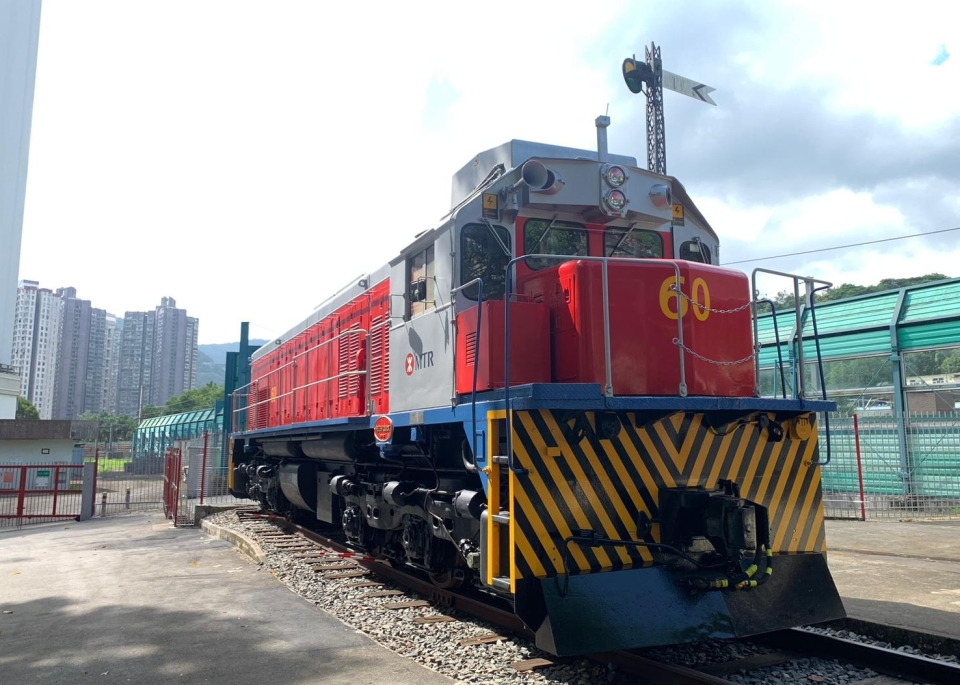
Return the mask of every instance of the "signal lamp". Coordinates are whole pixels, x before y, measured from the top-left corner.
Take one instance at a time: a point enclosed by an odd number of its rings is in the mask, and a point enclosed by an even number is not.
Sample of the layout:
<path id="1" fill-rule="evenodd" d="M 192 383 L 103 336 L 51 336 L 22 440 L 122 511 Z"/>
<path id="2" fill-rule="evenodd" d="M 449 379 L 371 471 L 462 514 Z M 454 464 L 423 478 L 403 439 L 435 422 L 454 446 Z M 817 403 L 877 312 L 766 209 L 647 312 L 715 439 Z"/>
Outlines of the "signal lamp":
<path id="1" fill-rule="evenodd" d="M 607 193 L 604 199 L 605 202 L 609 208 L 616 212 L 621 212 L 627 203 L 624 193 L 618 190 L 612 190 Z"/>
<path id="2" fill-rule="evenodd" d="M 628 87 L 631 92 L 637 94 L 642 92 L 642 84 L 649 83 L 653 76 L 651 67 L 645 62 L 636 60 L 635 58 L 626 58 L 623 63 L 622 70 L 624 79 Z"/>

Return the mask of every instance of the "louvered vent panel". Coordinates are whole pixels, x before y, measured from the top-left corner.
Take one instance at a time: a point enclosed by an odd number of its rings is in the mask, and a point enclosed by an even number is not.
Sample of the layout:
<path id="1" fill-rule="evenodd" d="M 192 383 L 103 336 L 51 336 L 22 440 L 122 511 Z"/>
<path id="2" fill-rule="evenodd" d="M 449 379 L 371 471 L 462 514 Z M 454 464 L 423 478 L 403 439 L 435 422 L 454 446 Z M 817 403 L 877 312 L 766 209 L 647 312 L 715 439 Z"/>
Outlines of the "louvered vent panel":
<path id="1" fill-rule="evenodd" d="M 356 355 L 359 350 L 360 338 L 359 334 L 351 334 L 340 337 L 339 348 L 339 369 L 338 374 L 345 374 L 355 370 Z M 339 398 L 343 399 L 357 394 L 359 381 L 357 375 L 340 378 L 338 382 Z M 349 330 L 356 330 L 360 328 L 358 323 L 350 326 Z"/>
<path id="2" fill-rule="evenodd" d="M 466 355 L 465 360 L 467 366 L 474 366 L 476 363 L 476 350 L 477 332 L 471 332 L 466 335 Z"/>
<path id="3" fill-rule="evenodd" d="M 380 316 L 373 318 L 373 330 L 370 336 L 370 370 L 371 374 L 370 383 L 370 396 L 377 395 L 383 392 L 384 372 L 385 348 L 386 339 L 385 334 L 387 328 L 385 325 L 385 317 Z"/>

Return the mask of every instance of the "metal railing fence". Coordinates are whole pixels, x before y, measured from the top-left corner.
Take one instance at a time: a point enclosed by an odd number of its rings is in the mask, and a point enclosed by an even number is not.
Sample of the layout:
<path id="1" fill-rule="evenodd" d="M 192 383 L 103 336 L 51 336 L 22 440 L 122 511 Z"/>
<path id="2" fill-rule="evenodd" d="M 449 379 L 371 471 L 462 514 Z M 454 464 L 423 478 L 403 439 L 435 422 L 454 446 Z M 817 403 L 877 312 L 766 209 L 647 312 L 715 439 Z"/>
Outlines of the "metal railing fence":
<path id="1" fill-rule="evenodd" d="M 24 465 L 0 464 L 0 527 L 19 527 L 25 524 L 51 522 L 79 517 L 81 504 L 83 468 L 82 464 L 58 463 Z"/>
<path id="2" fill-rule="evenodd" d="M 195 521 L 195 510 L 198 505 L 237 505 L 253 503 L 235 498 L 229 492 L 229 467 L 218 464 L 223 436 L 219 433 L 208 432 L 203 437 L 179 442 L 177 447 L 168 450 L 163 480 L 163 506 L 166 516 L 178 526 L 193 526 Z"/>
<path id="3" fill-rule="evenodd" d="M 223 434 L 218 431 L 209 431 L 203 436 L 188 440 L 177 440 L 166 451 L 175 451 L 181 456 L 174 472 L 169 471 L 170 463 L 166 456 L 135 456 L 125 459 L 105 459 L 102 454 L 85 457 L 87 461 L 99 460 L 96 488 L 95 514 L 99 516 L 109 516 L 138 511 L 164 510 L 176 525 L 193 525 L 195 507 L 199 504 L 243 504 L 248 502 L 234 498 L 228 491 L 229 466 L 220 465 L 220 458 Z"/>
<path id="4" fill-rule="evenodd" d="M 163 511 L 178 525 L 193 525 L 197 505 L 235 505 L 254 504 L 249 500 L 236 499 L 229 492 L 229 466 L 221 464 L 223 433 L 209 430 L 205 435 L 195 439 L 178 441 L 167 450 L 178 455 L 176 464 L 163 457 L 106 454 L 94 446 L 85 449 L 83 459 L 73 463 L 38 464 L 0 463 L 0 528 L 55 521 L 80 517 L 84 464 L 92 463 L 94 501 L 90 515 L 104 517 L 139 511 Z"/>
<path id="5" fill-rule="evenodd" d="M 896 414 L 890 411 L 877 411 L 846 416 L 831 415 L 831 433 L 833 444 L 833 462 L 822 469 L 823 496 L 826 517 L 858 519 L 960 519 L 960 413 L 935 414 L 913 413 Z"/>

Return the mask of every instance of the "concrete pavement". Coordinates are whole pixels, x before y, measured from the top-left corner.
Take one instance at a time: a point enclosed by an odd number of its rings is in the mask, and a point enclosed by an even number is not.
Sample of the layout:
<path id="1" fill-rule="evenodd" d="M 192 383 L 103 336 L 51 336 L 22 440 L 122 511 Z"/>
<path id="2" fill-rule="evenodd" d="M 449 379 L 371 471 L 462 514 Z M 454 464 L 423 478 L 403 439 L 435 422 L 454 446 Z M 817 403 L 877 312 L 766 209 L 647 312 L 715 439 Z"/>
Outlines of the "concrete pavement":
<path id="1" fill-rule="evenodd" d="M 960 521 L 925 522 L 871 521 L 826 521 L 826 530 L 829 566 L 850 617 L 922 632 L 929 632 L 960 640 Z"/>
<path id="2" fill-rule="evenodd" d="M 454 681 L 390 652 L 297 596 L 222 541 L 209 538 L 196 529 L 174 529 L 159 515 L 133 515 L 72 523 L 44 525 L 0 533 L 0 682 L 10 685 L 104 683 L 241 685 L 245 684 L 304 685 L 319 683 L 449 685 Z"/>

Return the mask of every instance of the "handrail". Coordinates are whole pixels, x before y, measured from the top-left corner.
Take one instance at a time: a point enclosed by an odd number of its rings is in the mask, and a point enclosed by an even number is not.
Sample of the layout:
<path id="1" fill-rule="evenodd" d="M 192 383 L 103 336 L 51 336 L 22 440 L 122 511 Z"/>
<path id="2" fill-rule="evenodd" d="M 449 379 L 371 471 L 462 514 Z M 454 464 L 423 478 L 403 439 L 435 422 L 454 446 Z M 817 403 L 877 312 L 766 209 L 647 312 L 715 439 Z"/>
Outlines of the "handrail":
<path id="1" fill-rule="evenodd" d="M 294 387 L 278 395 L 252 403 L 248 401 L 245 406 L 237 408 L 237 399 L 243 397 L 251 398 L 252 393 L 241 394 L 239 391 L 252 387 L 257 381 L 252 381 L 236 389 L 231 395 L 232 400 L 231 414 L 235 415 L 241 412 L 250 412 L 260 405 L 275 401 L 293 394 L 294 411 L 296 411 L 296 392 L 339 379 L 364 376 L 369 379 L 371 375 L 372 356 L 369 352 L 365 355 L 366 361 L 366 369 L 362 370 L 349 371 L 330 376 L 302 385 L 296 385 L 296 362 L 302 357 L 309 354 L 314 354 L 319 350 L 347 336 L 356 335 L 364 335 L 364 340 L 360 344 L 364 344 L 369 338 L 371 332 L 383 327 L 389 323 L 389 319 L 374 326 L 369 330 L 361 328 L 352 328 L 344 331 L 294 356 L 292 360 L 275 369 L 269 370 L 268 375 L 283 371 L 292 365 L 294 377 Z M 363 411 L 363 416 L 371 416 L 371 404 L 369 400 L 369 380 L 368 387 L 364 395 L 366 399 Z M 332 358 L 328 355 L 328 368 L 332 367 Z"/>
<path id="2" fill-rule="evenodd" d="M 451 305 L 455 305 L 457 293 L 474 285 L 478 285 L 476 329 L 474 363 L 471 397 L 471 405 L 472 436 L 471 445 L 473 452 L 473 465 L 465 463 L 465 467 L 470 471 L 477 472 L 476 461 L 478 453 L 477 444 L 476 411 L 476 394 L 477 390 L 481 337 L 483 294 L 483 279 L 476 278 L 451 290 Z"/>
<path id="3" fill-rule="evenodd" d="M 758 305 L 763 304 L 767 304 L 770 306 L 774 331 L 774 335 L 777 345 L 778 370 L 780 377 L 782 398 L 786 400 L 786 386 L 783 365 L 782 351 L 779 342 L 779 334 L 775 303 L 766 297 L 765 299 L 755 299 L 754 304 L 753 318 L 755 324 L 758 314 Z M 755 332 L 754 338 L 755 342 L 755 357 L 759 361 L 760 344 Z M 755 393 L 759 398 L 760 394 L 760 380 L 759 371 L 756 371 L 756 384 Z M 776 379 L 774 381 L 776 385 Z"/>
<path id="4" fill-rule="evenodd" d="M 794 395 L 802 401 L 806 396 L 806 388 L 804 354 L 803 320 L 799 290 L 800 281 L 804 281 L 805 297 L 809 299 L 809 309 L 812 321 L 814 342 L 816 351 L 818 372 L 822 399 L 827 400 L 822 356 L 816 320 L 815 294 L 832 286 L 832 282 L 761 268 L 754 268 L 751 280 L 755 303 L 761 302 L 756 285 L 757 273 L 765 273 L 792 279 L 794 284 L 794 299 L 795 331 L 791 338 L 791 345 L 796 339 L 797 348 Z M 832 456 L 832 444 L 829 425 L 829 412 L 823 412 L 827 457 L 823 462 L 818 459 L 810 465 L 825 466 L 830 463 Z M 758 316 L 755 307 L 753 324 L 754 330 L 754 339 L 757 346 L 755 368 L 759 392 L 760 364 L 760 350 Z M 782 373 L 782 362 L 779 335 L 776 328 L 777 313 L 771 302 L 772 315 L 775 329 L 775 340 Z"/>
<path id="5" fill-rule="evenodd" d="M 823 369 L 822 356 L 816 320 L 815 303 L 815 295 L 818 291 L 827 289 L 830 286 L 822 286 L 819 288 L 813 289 L 810 294 L 810 306 L 809 310 L 811 315 L 818 365 L 819 376 L 822 399 L 827 401 L 827 394 L 825 384 L 825 378 Z M 832 456 L 832 449 L 829 425 L 829 412 L 824 412 L 824 428 L 826 440 L 827 457 L 825 461 L 820 461 L 818 451 L 817 461 L 812 462 L 812 465 L 826 466 L 830 463 Z M 799 342 L 802 346 L 802 334 Z"/>
<path id="6" fill-rule="evenodd" d="M 785 277 L 793 280 L 794 285 L 795 335 L 798 341 L 797 348 L 797 381 L 794 391 L 797 398 L 802 400 L 805 396 L 805 385 L 803 357 L 803 328 L 799 285 L 802 280 L 805 286 L 805 296 L 812 295 L 814 284 L 821 284 L 822 289 L 832 287 L 832 283 L 818 279 L 762 268 L 755 268 L 752 273 L 751 282 L 752 292 L 756 301 L 758 291 L 756 281 L 758 272 L 772 275 Z M 758 317 L 755 309 L 753 319 L 754 339 L 759 345 L 759 338 Z M 758 385 L 760 376 L 760 356 L 758 352 L 755 357 L 755 371 Z M 780 341 L 775 341 L 779 347 Z M 772 316 L 776 316 L 775 310 Z"/>
<path id="7" fill-rule="evenodd" d="M 615 262 L 636 265 L 648 265 L 662 267 L 671 266 L 675 273 L 675 292 L 677 304 L 679 367 L 680 375 L 679 394 L 682 398 L 687 396 L 684 355 L 681 277 L 679 264 L 675 261 L 661 259 L 627 258 L 569 255 L 530 254 L 513 258 L 506 264 L 505 291 L 505 363 L 504 394 L 505 408 L 508 422 L 507 457 L 508 468 L 515 473 L 522 473 L 523 469 L 515 469 L 513 464 L 512 413 L 510 402 L 510 297 L 512 293 L 513 282 L 511 277 L 513 269 L 517 263 L 533 259 L 543 259 L 562 262 L 573 261 L 589 261 L 600 262 L 602 266 L 602 282 L 605 376 L 604 397 L 612 397 L 614 393 L 612 378 L 608 274 L 608 262 Z"/>

